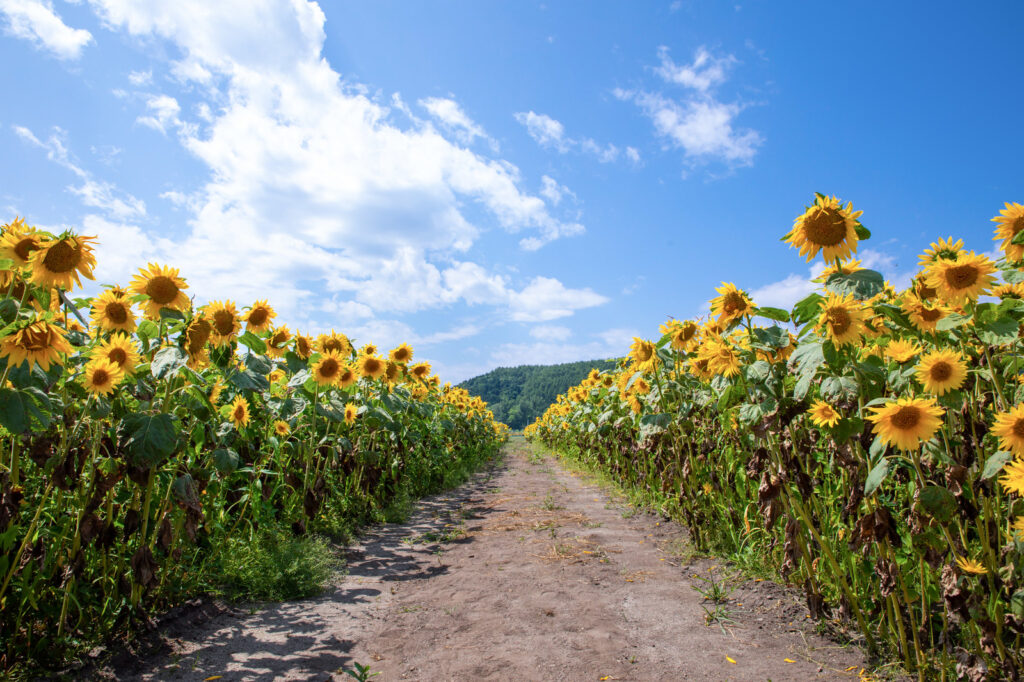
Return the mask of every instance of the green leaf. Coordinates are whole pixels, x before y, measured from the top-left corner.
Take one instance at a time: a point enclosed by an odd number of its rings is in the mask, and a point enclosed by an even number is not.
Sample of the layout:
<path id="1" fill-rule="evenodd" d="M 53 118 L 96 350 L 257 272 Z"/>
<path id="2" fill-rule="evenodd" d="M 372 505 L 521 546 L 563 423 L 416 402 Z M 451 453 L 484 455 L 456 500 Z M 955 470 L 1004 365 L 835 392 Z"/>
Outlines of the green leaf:
<path id="1" fill-rule="evenodd" d="M 826 289 L 834 293 L 843 295 L 852 294 L 856 298 L 862 300 L 868 299 L 880 293 L 884 288 L 884 278 L 882 274 L 876 271 L 868 269 L 863 269 L 847 274 L 836 273 L 830 276 L 825 283 Z"/>
<path id="2" fill-rule="evenodd" d="M 1013 458 L 1012 453 L 1007 451 L 997 451 L 987 458 L 981 476 L 982 480 L 987 480 L 999 474 L 1006 464 L 1010 462 Z"/>
<path id="3" fill-rule="evenodd" d="M 935 485 L 928 485 L 920 492 L 920 501 L 922 506 L 930 515 L 941 523 L 947 523 L 952 519 L 957 507 L 957 502 L 953 493 L 944 487 Z"/>
<path id="4" fill-rule="evenodd" d="M 936 324 L 936 329 L 939 331 L 947 331 L 962 326 L 970 321 L 972 317 L 956 313 L 952 313 L 939 320 Z"/>
<path id="5" fill-rule="evenodd" d="M 220 448 L 213 451 L 212 456 L 215 468 L 223 475 L 227 475 L 235 471 L 238 467 L 240 462 L 240 458 L 238 454 L 234 449 L 228 448 Z"/>
<path id="6" fill-rule="evenodd" d="M 1019 326 L 1018 322 L 1011 317 L 1005 316 L 986 323 L 978 327 L 979 337 L 984 344 L 991 345 L 1000 345 L 1012 343 L 1017 339 Z"/>
<path id="7" fill-rule="evenodd" d="M 820 294 L 813 293 L 796 303 L 793 309 L 793 320 L 797 325 L 802 325 L 817 318 L 821 310 L 821 302 L 825 300 Z"/>
<path id="8" fill-rule="evenodd" d="M 228 376 L 228 382 L 242 390 L 259 391 L 264 391 L 269 389 L 269 382 L 265 376 L 247 368 L 245 371 L 233 371 Z"/>
<path id="9" fill-rule="evenodd" d="M 859 240 L 869 240 L 871 237 L 871 232 L 865 227 L 858 222 L 854 228 Z"/>
<path id="10" fill-rule="evenodd" d="M 176 418 L 170 414 L 162 413 L 154 415 L 132 414 L 125 417 L 121 424 L 125 440 L 125 444 L 133 464 L 145 466 L 156 466 L 175 452 L 178 435 L 178 424 Z"/>
<path id="11" fill-rule="evenodd" d="M 1022 230 L 1017 232 L 1011 240 L 1011 244 L 1020 245 L 1024 244 L 1024 230 Z"/>
<path id="12" fill-rule="evenodd" d="M 791 368 L 795 368 L 796 371 L 801 377 L 808 376 L 812 377 L 817 370 L 825 361 L 823 347 L 820 342 L 812 342 L 800 344 L 790 357 L 788 363 Z"/>
<path id="13" fill-rule="evenodd" d="M 10 432 L 16 434 L 23 433 L 28 427 L 28 416 L 27 397 L 19 391 L 5 388 L 0 390 L 0 424 Z"/>
<path id="14" fill-rule="evenodd" d="M 266 353 L 267 349 L 266 343 L 261 339 L 249 331 L 247 331 L 238 338 L 238 342 L 247 347 L 256 354 L 262 355 Z"/>
<path id="15" fill-rule="evenodd" d="M 770 307 L 757 307 L 756 310 L 755 315 L 782 322 L 790 322 L 790 313 L 780 308 Z"/>
<path id="16" fill-rule="evenodd" d="M 870 496 L 876 491 L 889 474 L 889 463 L 888 459 L 884 458 L 871 470 L 866 480 L 864 492 L 865 496 Z"/>
<path id="17" fill-rule="evenodd" d="M 169 308 L 164 307 L 159 309 L 159 315 L 162 320 L 184 320 L 184 315 L 179 311 Z"/>
<path id="18" fill-rule="evenodd" d="M 853 436 L 862 432 L 864 427 L 864 421 L 856 416 L 851 418 L 844 418 L 840 420 L 832 430 L 832 435 L 837 444 L 841 445 Z"/>
<path id="19" fill-rule="evenodd" d="M 765 328 L 753 328 L 754 335 L 759 342 L 766 346 L 777 348 L 783 348 L 789 345 L 789 332 L 785 328 L 775 325 Z"/>
<path id="20" fill-rule="evenodd" d="M 293 388 L 303 385 L 309 378 L 310 374 L 308 370 L 302 369 L 294 374 L 288 382 L 287 386 Z"/>
<path id="21" fill-rule="evenodd" d="M 14 263 L 13 259 L 0 259 L 0 270 L 9 270 L 13 269 Z"/>
<path id="22" fill-rule="evenodd" d="M 244 361 L 247 368 L 250 369 L 259 374 L 264 375 L 268 374 L 273 371 L 274 367 L 273 362 L 265 356 L 252 354 L 246 356 Z"/>
<path id="23" fill-rule="evenodd" d="M 155 355 L 151 364 L 150 370 L 153 377 L 157 379 L 162 379 L 173 376 L 187 363 L 187 354 L 182 350 L 175 346 L 171 346 L 160 349 Z"/>
<path id="24" fill-rule="evenodd" d="M 640 435 L 641 439 L 663 432 L 672 423 L 672 415 L 664 413 L 658 414 L 647 414 L 641 417 L 640 422 Z"/>
<path id="25" fill-rule="evenodd" d="M 806 396 L 810 388 L 813 378 L 813 374 L 810 373 L 801 375 L 794 388 L 794 399 L 801 402 Z"/>
<path id="26" fill-rule="evenodd" d="M 194 480 L 190 474 L 186 473 L 176 478 L 172 485 L 172 491 L 175 498 L 179 503 L 187 507 L 199 508 L 199 494 Z"/>
<path id="27" fill-rule="evenodd" d="M 744 368 L 744 372 L 747 379 L 751 381 L 762 381 L 768 377 L 772 366 L 767 362 L 763 360 L 759 360 Z"/>

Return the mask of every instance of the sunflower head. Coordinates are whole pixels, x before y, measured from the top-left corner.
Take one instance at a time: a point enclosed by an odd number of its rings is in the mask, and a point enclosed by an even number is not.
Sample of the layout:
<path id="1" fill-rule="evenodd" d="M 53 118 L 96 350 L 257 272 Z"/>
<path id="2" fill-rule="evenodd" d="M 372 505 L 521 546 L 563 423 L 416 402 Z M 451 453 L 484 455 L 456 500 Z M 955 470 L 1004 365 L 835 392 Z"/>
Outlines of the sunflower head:
<path id="1" fill-rule="evenodd" d="M 90 357 L 97 360 L 102 359 L 115 363 L 126 375 L 133 375 L 136 366 L 141 360 L 141 356 L 136 350 L 134 343 L 128 335 L 121 333 L 115 333 L 91 352 Z"/>
<path id="2" fill-rule="evenodd" d="M 288 436 L 291 432 L 291 428 L 287 421 L 279 420 L 275 420 L 274 425 L 274 431 L 277 436 L 282 437 Z"/>
<path id="3" fill-rule="evenodd" d="M 237 336 L 241 329 L 241 325 L 235 303 L 229 300 L 224 301 L 212 301 L 204 308 L 204 314 L 212 328 L 211 341 L 215 347 L 221 347 L 231 343 Z"/>
<path id="4" fill-rule="evenodd" d="M 1016 457 L 1024 458 L 1024 402 L 1012 407 L 1009 411 L 997 414 L 991 432 L 998 437 L 1001 449 L 1012 452 Z"/>
<path id="5" fill-rule="evenodd" d="M 350 362 L 346 362 L 343 366 L 338 381 L 338 385 L 342 388 L 347 388 L 355 384 L 359 378 L 358 369 Z"/>
<path id="6" fill-rule="evenodd" d="M 191 356 L 199 355 L 205 347 L 212 333 L 213 327 L 206 317 L 202 316 L 196 316 L 189 324 L 184 333 L 185 341 L 185 350 Z"/>
<path id="7" fill-rule="evenodd" d="M 936 332 L 938 321 L 947 316 L 951 311 L 938 300 L 927 302 L 919 298 L 912 293 L 905 296 L 901 307 L 917 330 L 924 332 Z"/>
<path id="8" fill-rule="evenodd" d="M 306 335 L 300 333 L 296 333 L 295 338 L 294 350 L 297 356 L 303 360 L 307 360 L 312 354 L 314 350 L 314 343 L 312 338 Z"/>
<path id="9" fill-rule="evenodd" d="M 634 337 L 630 348 L 629 355 L 633 365 L 640 371 L 652 371 L 659 366 L 660 362 L 655 344 L 651 342 L 638 337 Z"/>
<path id="10" fill-rule="evenodd" d="M 413 350 L 407 343 L 403 343 L 389 352 L 389 359 L 393 362 L 404 364 L 410 362 L 413 356 Z"/>
<path id="11" fill-rule="evenodd" d="M 6 357 L 9 365 L 13 367 L 27 362 L 29 369 L 37 363 L 44 371 L 48 371 L 51 363 L 63 365 L 61 354 L 71 353 L 72 349 L 65 337 L 66 331 L 38 317 L 25 327 L 5 337 L 0 342 L 0 357 Z"/>
<path id="12" fill-rule="evenodd" d="M 886 357 L 899 363 L 906 363 L 918 354 L 920 350 L 916 343 L 902 339 L 893 339 L 885 348 L 885 353 Z"/>
<path id="13" fill-rule="evenodd" d="M 878 407 L 869 408 L 875 413 L 867 418 L 874 423 L 873 430 L 885 444 L 904 450 L 917 450 L 922 442 L 930 440 L 941 425 L 944 410 L 936 405 L 934 399 L 930 398 L 925 399 L 913 397 L 899 399 Z"/>
<path id="14" fill-rule="evenodd" d="M 954 241 L 952 237 L 944 238 L 940 238 L 937 242 L 930 243 L 930 248 L 926 249 L 924 253 L 919 256 L 919 263 L 922 268 L 928 268 L 934 263 L 940 260 L 955 260 L 962 253 L 964 244 L 962 238 Z"/>
<path id="15" fill-rule="evenodd" d="M 120 366 L 114 362 L 103 358 L 98 358 L 93 360 L 86 366 L 83 379 L 86 390 L 95 395 L 110 395 L 124 376 L 124 372 Z"/>
<path id="16" fill-rule="evenodd" d="M 228 417 L 232 424 L 237 428 L 241 428 L 248 425 L 250 418 L 249 404 L 244 397 L 239 394 L 228 407 Z"/>
<path id="17" fill-rule="evenodd" d="M 922 357 L 916 369 L 917 378 L 927 392 L 940 396 L 960 388 L 967 376 L 967 367 L 962 356 L 951 350 L 945 349 L 930 352 Z"/>
<path id="18" fill-rule="evenodd" d="M 970 252 L 963 252 L 954 260 L 939 260 L 934 262 L 927 271 L 927 284 L 935 289 L 942 300 L 951 305 L 960 305 L 968 301 L 973 301 L 988 291 L 994 282 L 995 265 L 987 257 Z"/>
<path id="19" fill-rule="evenodd" d="M 357 419 L 358 415 L 359 406 L 354 403 L 350 402 L 345 405 L 344 417 L 347 424 L 351 424 Z"/>
<path id="20" fill-rule="evenodd" d="M 828 338 L 837 346 L 859 343 L 861 335 L 867 331 L 865 320 L 866 313 L 862 305 L 854 299 L 852 294 L 841 295 L 830 292 L 827 298 L 821 302 L 821 312 L 817 326 L 819 332 L 824 331 Z"/>
<path id="21" fill-rule="evenodd" d="M 425 381 L 431 373 L 432 369 L 430 364 L 425 362 L 420 362 L 410 367 L 409 373 L 416 379 L 420 381 Z"/>
<path id="22" fill-rule="evenodd" d="M 977 575 L 985 575 L 988 571 L 980 561 L 969 559 L 965 557 L 958 557 L 956 560 L 956 565 L 965 573 Z"/>
<path id="23" fill-rule="evenodd" d="M 15 267 L 23 267 L 29 264 L 32 254 L 40 248 L 45 238 L 45 234 L 40 232 L 33 227 L 26 225 L 23 219 L 17 218 L 12 222 L 2 226 L 3 232 L 0 238 L 0 258 L 9 259 L 14 262 Z"/>
<path id="24" fill-rule="evenodd" d="M 324 351 L 315 362 L 312 369 L 314 378 L 320 386 L 326 386 L 337 385 L 342 373 L 344 366 L 344 361 L 339 353 L 335 351 Z"/>
<path id="25" fill-rule="evenodd" d="M 378 350 L 376 345 L 372 343 L 367 343 L 359 349 L 358 354 L 362 356 L 371 355 L 376 355 Z"/>
<path id="26" fill-rule="evenodd" d="M 267 340 L 267 353 L 272 357 L 282 357 L 287 350 L 289 342 L 291 341 L 292 336 L 287 326 L 275 328 Z"/>
<path id="27" fill-rule="evenodd" d="M 727 326 L 732 321 L 752 313 L 753 303 L 746 293 L 738 288 L 732 283 L 723 282 L 721 287 L 715 289 L 721 295 L 711 300 L 712 314 L 716 316 L 720 324 Z"/>
<path id="28" fill-rule="evenodd" d="M 326 335 L 322 334 L 318 336 L 317 343 L 317 347 L 320 352 L 334 351 L 345 356 L 351 354 L 352 350 L 352 345 L 348 338 L 343 334 L 339 334 L 333 331 Z"/>
<path id="29" fill-rule="evenodd" d="M 266 300 L 256 300 L 242 318 L 246 321 L 246 330 L 254 333 L 258 333 L 266 331 L 270 328 L 272 321 L 276 316 L 276 313 Z"/>
<path id="30" fill-rule="evenodd" d="M 812 406 L 808 413 L 813 423 L 820 427 L 834 427 L 841 418 L 841 415 L 829 404 L 823 400 L 818 399 Z"/>
<path id="31" fill-rule="evenodd" d="M 59 238 L 44 241 L 38 249 L 32 252 L 29 264 L 32 270 L 31 281 L 35 284 L 45 287 L 57 287 L 70 291 L 75 285 L 81 286 L 81 278 L 94 279 L 93 273 L 96 263 L 91 242 L 95 242 L 96 238 L 67 234 Z"/>
<path id="32" fill-rule="evenodd" d="M 810 261 L 820 252 L 826 261 L 833 261 L 837 258 L 844 260 L 848 259 L 857 251 L 858 237 L 856 229 L 859 225 L 858 219 L 863 211 L 853 211 L 850 203 L 844 208 L 839 198 L 816 195 L 814 203 L 795 219 L 793 228 L 783 239 L 788 242 Z"/>
<path id="33" fill-rule="evenodd" d="M 1005 207 L 998 215 L 990 220 L 997 223 L 994 240 L 1002 240 L 1000 247 L 1004 252 L 1008 261 L 1015 263 L 1019 262 L 1024 256 L 1024 245 L 1012 243 L 1017 234 L 1024 229 L 1024 205 L 1016 202 L 1012 203 L 1006 202 Z"/>
<path id="34" fill-rule="evenodd" d="M 129 287 L 132 293 L 145 295 L 147 299 L 145 305 L 147 317 L 154 320 L 160 320 L 160 310 L 164 308 L 180 311 L 186 310 L 190 304 L 189 298 L 184 292 L 188 287 L 184 280 L 180 278 L 178 269 L 149 262 L 146 269 L 140 269 L 138 274 L 134 277 Z"/>
<path id="35" fill-rule="evenodd" d="M 130 333 L 134 331 L 136 326 L 135 316 L 127 296 L 119 295 L 112 289 L 107 289 L 91 301 L 91 318 L 94 326 L 103 331 L 122 331 Z"/>
<path id="36" fill-rule="evenodd" d="M 377 379 L 384 375 L 387 369 L 387 364 L 385 360 L 375 355 L 361 354 L 358 360 L 358 369 L 361 376 L 365 378 Z"/>

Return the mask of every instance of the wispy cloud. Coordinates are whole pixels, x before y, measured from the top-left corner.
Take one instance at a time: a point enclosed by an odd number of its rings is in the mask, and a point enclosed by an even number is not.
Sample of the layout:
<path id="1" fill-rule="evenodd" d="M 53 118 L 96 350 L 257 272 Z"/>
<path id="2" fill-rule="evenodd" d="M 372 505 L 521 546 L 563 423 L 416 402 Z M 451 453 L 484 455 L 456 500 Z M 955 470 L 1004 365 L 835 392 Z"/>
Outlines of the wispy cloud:
<path id="1" fill-rule="evenodd" d="M 559 121 L 545 114 L 539 114 L 531 110 L 527 112 L 518 112 L 514 114 L 515 119 L 527 129 L 527 133 L 542 147 L 554 150 L 562 154 L 572 151 L 577 151 L 592 156 L 602 163 L 608 163 L 616 161 L 624 151 L 612 143 L 602 144 L 589 137 L 574 138 L 566 135 L 564 125 Z M 625 156 L 634 163 L 640 162 L 640 152 L 633 147 L 626 147 Z"/>
<path id="2" fill-rule="evenodd" d="M 15 37 L 29 41 L 38 47 L 48 51 L 58 58 L 64 60 L 75 60 L 79 59 L 85 46 L 92 42 L 93 36 L 89 31 L 70 27 L 64 23 L 49 0 L 0 0 L 0 11 L 6 19 L 4 28 L 6 33 Z"/>

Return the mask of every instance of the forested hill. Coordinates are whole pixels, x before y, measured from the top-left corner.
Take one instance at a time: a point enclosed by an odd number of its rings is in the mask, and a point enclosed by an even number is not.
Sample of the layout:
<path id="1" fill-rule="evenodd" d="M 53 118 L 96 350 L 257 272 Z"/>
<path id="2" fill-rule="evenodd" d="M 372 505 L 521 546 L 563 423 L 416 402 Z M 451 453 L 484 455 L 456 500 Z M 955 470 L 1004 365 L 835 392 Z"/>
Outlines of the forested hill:
<path id="1" fill-rule="evenodd" d="M 603 370 L 615 368 L 615 360 L 594 360 L 554 365 L 526 365 L 509 368 L 502 367 L 465 381 L 459 384 L 471 394 L 479 396 L 487 402 L 497 421 L 503 422 L 516 431 L 532 423 L 534 419 L 542 414 L 557 396 L 584 379 L 592 368 Z"/>

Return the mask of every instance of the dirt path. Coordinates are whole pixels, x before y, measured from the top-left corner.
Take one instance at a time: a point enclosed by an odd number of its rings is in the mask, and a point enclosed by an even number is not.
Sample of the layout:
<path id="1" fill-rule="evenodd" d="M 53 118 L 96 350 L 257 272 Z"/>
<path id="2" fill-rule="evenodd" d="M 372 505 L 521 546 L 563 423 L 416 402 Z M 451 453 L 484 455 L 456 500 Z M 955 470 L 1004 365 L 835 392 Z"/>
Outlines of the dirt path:
<path id="1" fill-rule="evenodd" d="M 454 491 L 422 501 L 408 523 L 376 527 L 347 552 L 348 570 L 321 598 L 219 616 L 201 625 L 167 635 L 173 654 L 113 672 L 119 680 L 200 680 L 219 675 L 221 680 L 312 680 L 351 679 L 338 671 L 357 662 L 370 665 L 376 680 L 767 680 L 856 679 L 863 657 L 858 649 L 841 647 L 812 634 L 799 597 L 766 583 L 739 585 L 721 608 L 724 623 L 705 625 L 705 608 L 716 608 L 693 588 L 707 586 L 693 577 L 709 563 L 681 567 L 671 548 L 682 542 L 678 527 L 651 516 L 634 516 L 597 486 L 561 468 L 552 458 L 531 457 L 529 445 L 514 439 L 503 464 Z"/>

